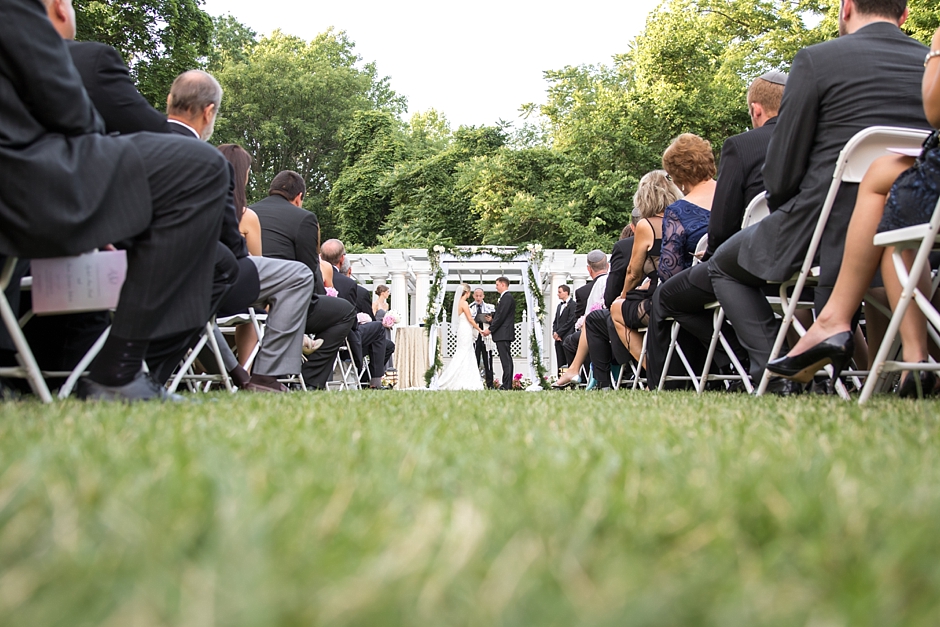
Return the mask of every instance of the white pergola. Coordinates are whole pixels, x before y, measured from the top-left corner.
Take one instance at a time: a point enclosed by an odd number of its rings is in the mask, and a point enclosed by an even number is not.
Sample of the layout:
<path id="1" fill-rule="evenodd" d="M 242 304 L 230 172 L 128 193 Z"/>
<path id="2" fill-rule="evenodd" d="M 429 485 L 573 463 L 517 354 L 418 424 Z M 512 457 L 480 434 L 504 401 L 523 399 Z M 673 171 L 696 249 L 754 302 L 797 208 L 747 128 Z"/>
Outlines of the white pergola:
<path id="1" fill-rule="evenodd" d="M 373 292 L 378 285 L 387 285 L 390 289 L 390 307 L 402 314 L 407 325 L 416 325 L 422 322 L 427 310 L 432 278 L 427 249 L 386 249 L 380 254 L 349 254 L 353 275 L 358 282 Z M 573 250 L 545 249 L 540 272 L 543 283 L 542 287 L 546 310 L 545 326 L 543 330 L 543 360 L 551 373 L 557 369 L 551 326 L 558 303 L 557 288 L 562 285 L 569 285 L 573 291 L 584 285 L 589 278 L 585 254 L 575 254 Z M 495 281 L 500 275 L 509 278 L 511 292 L 523 292 L 522 275 L 523 267 L 517 262 L 462 260 L 446 260 L 448 274 L 447 291 L 454 291 L 459 283 L 464 282 L 488 292 L 495 292 Z"/>

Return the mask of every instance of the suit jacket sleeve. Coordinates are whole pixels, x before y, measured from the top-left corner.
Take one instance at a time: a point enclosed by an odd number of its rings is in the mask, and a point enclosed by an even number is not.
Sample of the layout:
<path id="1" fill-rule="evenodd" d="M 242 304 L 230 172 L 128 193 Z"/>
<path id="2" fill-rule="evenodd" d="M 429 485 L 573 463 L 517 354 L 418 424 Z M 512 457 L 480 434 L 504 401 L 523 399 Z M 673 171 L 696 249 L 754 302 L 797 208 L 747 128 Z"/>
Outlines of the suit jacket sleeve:
<path id="1" fill-rule="evenodd" d="M 514 321 L 515 304 L 513 297 L 507 291 L 497 305 L 490 327 L 490 330 L 493 334 L 507 324 L 507 320 L 511 325 Z"/>
<path id="2" fill-rule="evenodd" d="M 565 338 L 573 332 L 575 323 L 576 321 L 574 309 L 574 304 L 570 298 L 568 304 L 562 314 L 557 332 L 560 337 Z"/>
<path id="3" fill-rule="evenodd" d="M 119 53 L 110 46 L 89 42 L 69 42 L 69 50 L 82 77 L 89 95 L 105 122 L 108 132 L 117 132 L 123 134 L 146 131 L 153 132 L 167 132 L 167 117 L 152 107 L 149 103 L 139 92 L 130 77 L 128 69 Z M 90 59 L 84 60 L 81 56 L 88 54 Z"/>
<path id="4" fill-rule="evenodd" d="M 607 283 L 605 289 L 604 299 L 606 308 L 609 309 L 614 300 L 619 297 L 624 285 L 627 271 L 632 252 L 634 238 L 631 237 L 617 242 L 614 246 L 611 256 Z"/>
<path id="5" fill-rule="evenodd" d="M 80 77 L 68 57 L 65 43 L 51 25 L 40 0 L 0 1 L 0 71 L 6 74 L 24 103 L 28 103 L 30 115 L 48 131 L 70 136 L 104 132 L 105 127 L 83 87 Z"/>
<path id="6" fill-rule="evenodd" d="M 744 167 L 734 137 L 725 141 L 722 149 L 717 183 L 708 225 L 708 243 L 706 256 L 710 257 L 720 245 L 739 230 L 748 199 L 744 199 L 745 177 Z"/>
<path id="7" fill-rule="evenodd" d="M 359 313 L 364 313 L 370 316 L 374 322 L 375 316 L 372 310 L 371 297 L 370 292 L 360 285 L 357 285 L 357 297 L 356 308 Z"/>
<path id="8" fill-rule="evenodd" d="M 778 119 L 767 152 L 763 175 L 769 209 L 774 212 L 799 192 L 812 152 L 818 115 L 819 97 L 816 87 L 815 69 L 810 55 L 805 48 L 798 53 L 794 59 L 784 94 Z"/>
<path id="9" fill-rule="evenodd" d="M 326 294 L 319 259 L 319 226 L 317 218 L 313 213 L 307 212 L 298 228 L 295 239 L 295 248 L 296 260 L 305 264 L 314 273 L 314 293 L 319 294 Z"/>

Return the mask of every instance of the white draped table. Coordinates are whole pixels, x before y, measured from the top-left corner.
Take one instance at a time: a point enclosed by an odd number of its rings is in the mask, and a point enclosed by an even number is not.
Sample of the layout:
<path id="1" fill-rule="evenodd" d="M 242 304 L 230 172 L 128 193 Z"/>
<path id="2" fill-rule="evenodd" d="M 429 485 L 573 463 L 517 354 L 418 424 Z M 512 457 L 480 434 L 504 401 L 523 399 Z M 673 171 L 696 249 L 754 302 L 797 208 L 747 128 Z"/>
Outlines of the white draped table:
<path id="1" fill-rule="evenodd" d="M 395 364 L 398 374 L 397 389 L 426 388 L 425 374 L 430 366 L 428 355 L 428 339 L 424 328 L 419 326 L 396 327 L 395 334 Z"/>

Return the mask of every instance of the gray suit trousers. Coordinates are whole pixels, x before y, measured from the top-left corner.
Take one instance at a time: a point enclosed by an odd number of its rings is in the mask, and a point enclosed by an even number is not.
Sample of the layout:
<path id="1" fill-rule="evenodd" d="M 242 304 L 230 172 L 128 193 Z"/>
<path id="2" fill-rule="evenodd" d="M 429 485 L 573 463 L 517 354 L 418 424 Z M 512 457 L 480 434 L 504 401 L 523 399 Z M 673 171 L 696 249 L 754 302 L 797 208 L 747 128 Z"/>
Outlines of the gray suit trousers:
<path id="1" fill-rule="evenodd" d="M 253 305 L 261 313 L 265 307 L 270 305 L 261 346 L 252 366 L 252 373 L 275 376 L 299 374 L 301 370 L 302 345 L 307 306 L 313 290 L 313 276 L 308 267 L 299 262 L 253 256 L 249 258 L 257 267 L 260 285 L 259 295 Z M 231 372 L 239 363 L 216 325 L 213 331 L 227 372 Z M 207 368 L 214 369 L 216 361 L 206 354 L 200 357 L 211 363 Z"/>
<path id="2" fill-rule="evenodd" d="M 300 262 L 253 256 L 250 260 L 257 266 L 260 282 L 260 292 L 254 307 L 259 308 L 270 307 L 266 321 L 263 342 L 251 370 L 255 374 L 275 376 L 297 374 L 301 373 L 303 335 L 307 316 L 307 309 L 313 292 L 314 280 L 313 274 L 306 265 Z"/>

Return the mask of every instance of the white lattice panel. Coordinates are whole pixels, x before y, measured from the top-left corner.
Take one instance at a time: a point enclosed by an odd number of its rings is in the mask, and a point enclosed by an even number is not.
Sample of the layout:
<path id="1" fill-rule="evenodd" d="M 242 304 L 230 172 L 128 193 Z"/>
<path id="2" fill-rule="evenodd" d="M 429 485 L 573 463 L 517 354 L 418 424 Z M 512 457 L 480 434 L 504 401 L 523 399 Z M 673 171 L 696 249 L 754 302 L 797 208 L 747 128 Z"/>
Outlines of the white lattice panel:
<path id="1" fill-rule="evenodd" d="M 452 357 L 456 349 L 456 327 L 452 327 L 448 322 L 441 325 L 445 328 L 446 334 L 446 341 L 442 349 L 442 356 L 448 358 Z M 514 324 L 515 336 L 511 346 L 512 356 L 520 358 L 524 356 L 523 350 L 524 344 L 523 340 L 524 328 L 523 323 Z"/>

